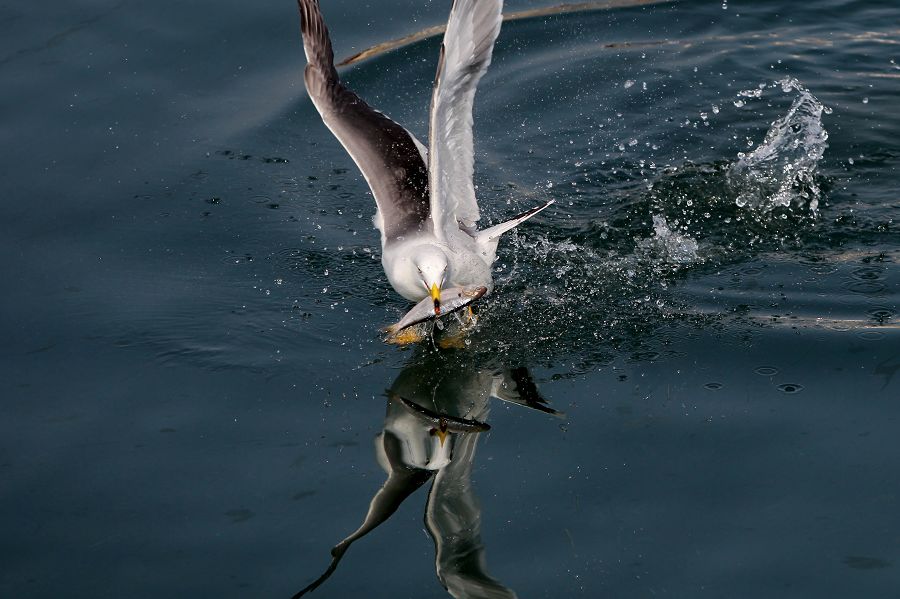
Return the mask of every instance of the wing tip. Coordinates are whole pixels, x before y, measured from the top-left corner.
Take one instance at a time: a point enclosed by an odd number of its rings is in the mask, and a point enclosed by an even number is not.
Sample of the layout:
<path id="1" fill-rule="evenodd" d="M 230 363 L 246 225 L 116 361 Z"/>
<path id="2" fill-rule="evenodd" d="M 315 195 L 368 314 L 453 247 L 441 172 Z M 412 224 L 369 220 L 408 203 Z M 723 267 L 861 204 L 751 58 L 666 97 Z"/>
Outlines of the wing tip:
<path id="1" fill-rule="evenodd" d="M 328 29 L 321 14 L 318 0 L 297 0 L 298 10 L 300 14 L 300 27 L 303 47 L 308 63 L 304 74 L 304 78 L 308 90 L 312 93 L 312 86 L 317 78 L 324 87 L 329 83 L 337 81 L 338 77 L 334 64 L 334 56 Z"/>

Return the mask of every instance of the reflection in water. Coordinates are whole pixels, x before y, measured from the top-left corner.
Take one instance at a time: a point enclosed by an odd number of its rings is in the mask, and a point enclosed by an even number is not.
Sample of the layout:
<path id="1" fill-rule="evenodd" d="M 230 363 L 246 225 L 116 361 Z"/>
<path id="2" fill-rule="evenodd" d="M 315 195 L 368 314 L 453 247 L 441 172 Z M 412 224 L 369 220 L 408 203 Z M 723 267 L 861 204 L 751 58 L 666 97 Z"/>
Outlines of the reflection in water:
<path id="1" fill-rule="evenodd" d="M 320 577 L 293 597 L 300 597 L 317 588 L 331 576 L 351 544 L 384 523 L 414 491 L 432 479 L 425 510 L 425 521 L 436 548 L 435 564 L 439 580 L 454 598 L 492 598 L 515 597 L 515 593 L 491 577 L 486 570 L 485 551 L 480 535 L 481 511 L 470 479 L 479 434 L 491 428 L 486 422 L 492 397 L 557 416 L 564 416 L 550 407 L 540 396 L 526 368 L 505 368 L 473 363 L 469 354 L 423 350 L 416 354 L 387 392 L 387 410 L 383 430 L 375 439 L 376 458 L 389 477 L 373 497 L 362 525 L 331 549 L 332 562 Z"/>

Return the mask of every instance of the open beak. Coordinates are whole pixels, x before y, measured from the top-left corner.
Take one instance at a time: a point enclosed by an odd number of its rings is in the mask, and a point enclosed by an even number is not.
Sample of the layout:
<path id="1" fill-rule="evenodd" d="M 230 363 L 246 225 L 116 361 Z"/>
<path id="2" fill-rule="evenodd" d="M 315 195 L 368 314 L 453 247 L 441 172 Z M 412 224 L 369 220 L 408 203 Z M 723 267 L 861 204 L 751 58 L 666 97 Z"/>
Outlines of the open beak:
<path id="1" fill-rule="evenodd" d="M 430 289 L 430 296 L 434 303 L 434 311 L 435 315 L 440 315 L 440 299 L 441 291 L 439 286 L 435 283 L 433 283 Z"/>

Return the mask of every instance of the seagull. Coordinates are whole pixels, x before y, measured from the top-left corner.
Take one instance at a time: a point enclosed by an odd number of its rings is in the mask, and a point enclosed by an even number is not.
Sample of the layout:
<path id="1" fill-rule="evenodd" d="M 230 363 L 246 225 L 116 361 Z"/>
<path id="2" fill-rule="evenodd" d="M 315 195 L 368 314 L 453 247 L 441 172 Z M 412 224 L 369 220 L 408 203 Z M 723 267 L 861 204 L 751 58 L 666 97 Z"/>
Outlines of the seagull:
<path id="1" fill-rule="evenodd" d="M 441 315 L 441 288 L 494 288 L 491 273 L 501 235 L 548 207 L 552 200 L 487 229 L 477 230 L 476 222 L 481 218 L 474 187 L 473 102 L 477 84 L 487 70 L 502 21 L 502 0 L 454 0 L 440 52 L 431 101 L 428 149 L 412 133 L 372 107 L 343 85 L 336 70 L 330 37 L 317 0 L 298 0 L 304 49 L 308 64 L 303 77 L 309 96 L 325 124 L 351 156 L 372 191 L 377 207 L 373 223 L 381 233 L 382 265 L 392 287 L 404 298 L 417 302 L 432 298 L 435 316 Z"/>

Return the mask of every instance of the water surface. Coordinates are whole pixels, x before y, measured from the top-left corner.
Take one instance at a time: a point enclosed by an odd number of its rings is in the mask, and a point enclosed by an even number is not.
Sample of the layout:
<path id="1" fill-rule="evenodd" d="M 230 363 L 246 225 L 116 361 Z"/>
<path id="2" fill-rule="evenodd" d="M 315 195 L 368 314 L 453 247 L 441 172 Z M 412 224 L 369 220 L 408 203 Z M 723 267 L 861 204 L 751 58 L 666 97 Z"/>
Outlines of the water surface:
<path id="1" fill-rule="evenodd" d="M 501 244 L 496 291 L 481 306 L 478 329 L 456 350 L 385 346 L 378 331 L 409 307 L 385 282 L 368 188 L 304 95 L 296 7 L 290 2 L 149 4 L 96 1 L 37 7 L 0 6 L 0 69 L 9 88 L 0 102 L 3 180 L 0 412 L 0 595 L 13 597 L 290 596 L 316 580 L 331 562 L 331 548 L 359 529 L 380 489 L 393 514 L 355 541 L 313 597 L 696 596 L 720 597 L 891 596 L 899 586 L 897 441 L 900 390 L 898 197 L 900 60 L 900 10 L 891 2 L 671 2 L 507 21 L 476 99 L 476 179 L 485 222 L 495 222 L 552 197 L 557 203 Z M 358 63 L 341 72 L 360 95 L 423 138 L 439 39 L 432 36 Z M 442 22 L 445 3 L 329 1 L 323 8 L 340 57 Z M 511 12 L 546 5 L 508 2 Z"/>

